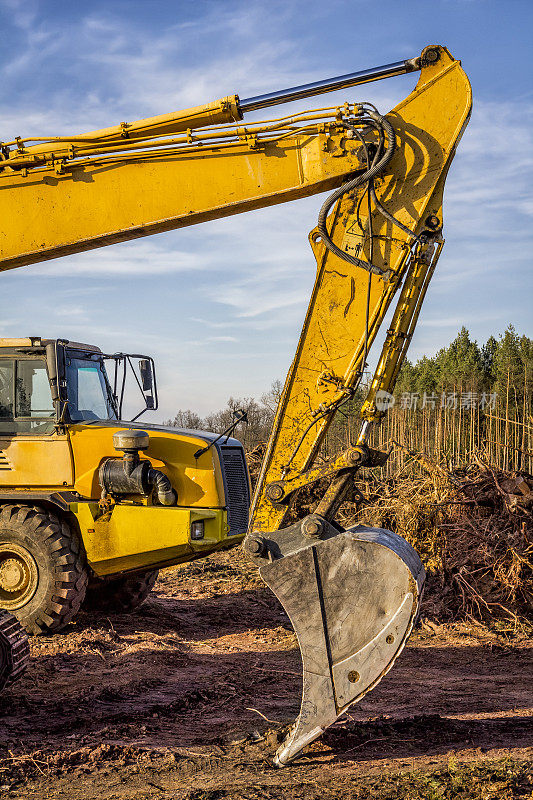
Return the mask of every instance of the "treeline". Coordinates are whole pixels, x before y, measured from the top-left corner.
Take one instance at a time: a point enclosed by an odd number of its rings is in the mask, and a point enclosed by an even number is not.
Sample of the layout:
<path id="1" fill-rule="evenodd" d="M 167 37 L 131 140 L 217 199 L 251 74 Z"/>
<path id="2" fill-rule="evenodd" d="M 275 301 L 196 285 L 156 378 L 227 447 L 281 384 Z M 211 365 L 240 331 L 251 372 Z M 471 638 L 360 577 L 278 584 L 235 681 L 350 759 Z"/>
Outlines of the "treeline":
<path id="1" fill-rule="evenodd" d="M 533 472 L 533 426 L 532 407 L 533 385 L 533 340 L 516 332 L 511 324 L 502 336 L 489 338 L 481 347 L 471 338 L 467 329 L 463 327 L 455 339 L 433 357 L 424 357 L 415 362 L 406 361 L 399 375 L 394 394 L 394 404 L 373 434 L 373 445 L 379 449 L 394 448 L 385 470 L 386 475 L 396 474 L 412 462 L 410 452 L 422 452 L 439 461 L 446 461 L 451 469 L 469 462 L 479 453 L 490 463 L 502 469 L 523 469 Z M 329 432 L 326 447 L 328 453 L 345 447 L 353 441 L 358 429 L 357 413 L 359 402 L 355 401 L 353 410 L 336 420 Z"/>
<path id="2" fill-rule="evenodd" d="M 381 425 L 375 428 L 373 445 L 380 449 L 395 446 L 386 468 L 387 475 L 403 469 L 410 459 L 409 451 L 422 452 L 456 466 L 471 460 L 476 453 L 482 453 L 489 462 L 503 469 L 524 469 L 533 472 L 533 339 L 518 335 L 511 324 L 499 338 L 492 336 L 480 347 L 463 327 L 455 339 L 433 357 L 424 357 L 415 362 L 406 361 L 399 376 L 394 394 L 394 401 Z M 225 408 L 202 419 L 192 410 L 179 411 L 173 420 L 166 423 L 186 428 L 201 428 L 218 432 L 226 430 L 234 418 L 234 412 L 241 408 L 248 412 L 248 425 L 238 425 L 235 433 L 248 451 L 267 439 L 282 388 L 281 381 L 275 381 L 270 390 L 257 401 L 253 398 L 230 398 Z M 352 401 L 344 405 L 329 430 L 324 446 L 324 455 L 329 456 L 355 443 L 360 427 L 359 409 L 367 390 L 363 385 Z"/>
<path id="3" fill-rule="evenodd" d="M 270 390 L 262 395 L 259 402 L 252 397 L 238 398 L 230 397 L 225 408 L 210 414 L 203 418 L 191 409 L 179 410 L 173 419 L 165 421 L 163 424 L 188 429 L 197 429 L 221 433 L 227 430 L 234 422 L 239 411 L 244 410 L 247 416 L 247 423 L 238 423 L 232 435 L 242 442 L 247 452 L 268 439 L 283 386 L 281 380 L 275 380 L 272 384 Z"/>

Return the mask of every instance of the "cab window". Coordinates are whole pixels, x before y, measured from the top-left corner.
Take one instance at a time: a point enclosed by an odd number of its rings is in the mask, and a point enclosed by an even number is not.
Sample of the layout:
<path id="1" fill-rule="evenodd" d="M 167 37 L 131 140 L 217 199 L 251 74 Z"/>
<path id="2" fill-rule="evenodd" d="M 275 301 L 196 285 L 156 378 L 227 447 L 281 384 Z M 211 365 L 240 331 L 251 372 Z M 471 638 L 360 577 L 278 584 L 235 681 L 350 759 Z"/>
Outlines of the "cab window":
<path id="1" fill-rule="evenodd" d="M 54 430 L 55 414 L 45 362 L 43 359 L 28 359 L 0 360 L 0 433 L 49 433 Z"/>
<path id="2" fill-rule="evenodd" d="M 70 354 L 67 359 L 67 368 L 66 372 L 69 409 L 69 415 L 72 422 L 80 422 L 84 421 L 114 419 L 116 415 L 113 405 L 111 392 L 101 360 L 88 357 L 76 357 Z"/>

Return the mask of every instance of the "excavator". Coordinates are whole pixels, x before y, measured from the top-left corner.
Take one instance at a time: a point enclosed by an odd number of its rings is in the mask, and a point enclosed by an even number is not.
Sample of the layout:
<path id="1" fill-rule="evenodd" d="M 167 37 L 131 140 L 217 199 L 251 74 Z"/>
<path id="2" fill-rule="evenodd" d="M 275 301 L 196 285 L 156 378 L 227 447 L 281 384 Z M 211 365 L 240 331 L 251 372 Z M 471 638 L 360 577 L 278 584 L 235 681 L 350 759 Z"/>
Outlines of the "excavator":
<path id="1" fill-rule="evenodd" d="M 198 107 L 76 135 L 17 137 L 0 145 L 0 213 L 7 222 L 1 238 L 0 270 L 6 270 L 321 193 L 329 192 L 308 239 L 316 261 L 316 278 L 297 348 L 284 385 L 252 499 L 243 446 L 232 435 L 235 424 L 221 434 L 141 423 L 140 414 L 158 407 L 155 367 L 151 356 L 124 352 L 108 353 L 83 342 L 34 336 L 0 340 L 0 605 L 30 633 L 60 630 L 80 610 L 132 611 L 148 595 L 160 568 L 187 562 L 241 544 L 287 612 L 299 641 L 304 668 L 301 709 L 275 756 L 276 766 L 286 765 L 354 703 L 370 692 L 390 669 L 404 647 L 419 613 L 425 571 L 415 550 L 394 532 L 358 525 L 344 530 L 334 517 L 358 470 L 382 466 L 389 455 L 371 447 L 371 429 L 385 414 L 443 246 L 443 191 L 448 170 L 471 112 L 471 89 L 466 73 L 444 46 L 427 46 L 418 57 L 247 99 L 234 95 Z M 244 124 L 244 116 L 273 106 L 413 72 L 419 79 L 409 95 L 385 115 L 369 102 L 353 101 Z M 361 413 L 361 430 L 349 448 L 324 464 L 317 459 L 334 415 L 352 401 L 367 368 L 369 350 L 390 308 L 392 316 Z M 18 676 L 27 650 L 23 633 L 13 623 L 0 648 L 4 684 Z M 313 512 L 295 522 L 291 514 L 299 489 L 319 483 L 327 486 Z M 141 410 L 127 419 L 124 409 L 137 402 Z"/>

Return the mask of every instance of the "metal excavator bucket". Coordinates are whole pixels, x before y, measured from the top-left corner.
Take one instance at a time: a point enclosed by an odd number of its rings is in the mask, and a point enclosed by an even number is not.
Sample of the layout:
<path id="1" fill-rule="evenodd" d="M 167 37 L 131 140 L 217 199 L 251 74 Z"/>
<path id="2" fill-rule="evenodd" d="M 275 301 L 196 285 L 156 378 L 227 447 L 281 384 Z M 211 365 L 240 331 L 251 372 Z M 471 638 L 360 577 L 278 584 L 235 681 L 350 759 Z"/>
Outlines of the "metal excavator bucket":
<path id="1" fill-rule="evenodd" d="M 246 548 L 260 566 L 261 576 L 283 605 L 297 634 L 303 662 L 303 689 L 300 713 L 275 756 L 276 766 L 284 766 L 299 754 L 302 748 L 317 738 L 350 706 L 374 688 L 391 668 L 407 641 L 418 613 L 425 573 L 418 554 L 401 536 L 387 530 L 358 526 L 341 531 L 317 515 L 311 515 L 290 528 L 260 537 L 250 538 Z"/>

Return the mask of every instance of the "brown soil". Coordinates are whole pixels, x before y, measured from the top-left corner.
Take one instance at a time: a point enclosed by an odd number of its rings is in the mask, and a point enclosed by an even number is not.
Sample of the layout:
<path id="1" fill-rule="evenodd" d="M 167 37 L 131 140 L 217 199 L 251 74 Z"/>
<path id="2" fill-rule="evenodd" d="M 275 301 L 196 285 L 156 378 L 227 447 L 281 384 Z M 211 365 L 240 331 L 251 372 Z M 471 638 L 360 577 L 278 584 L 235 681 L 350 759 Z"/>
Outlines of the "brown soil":
<path id="1" fill-rule="evenodd" d="M 512 642 L 479 626 L 422 624 L 393 670 L 371 694 L 350 710 L 350 716 L 335 725 L 293 765 L 279 771 L 270 766 L 280 729 L 299 713 L 300 663 L 295 637 L 281 607 L 236 550 L 184 567 L 164 571 L 148 601 L 136 614 L 95 618 L 83 614 L 62 634 L 32 639 L 33 660 L 25 678 L 0 698 L 0 798 L 40 798 L 80 800 L 95 798 L 176 798 L 180 800 L 238 800 L 246 798 L 327 798 L 394 797 L 379 789 L 384 775 L 432 774 L 458 763 L 495 763 L 508 758 L 524 763 L 533 756 L 532 643 L 515 637 Z M 514 791 L 504 796 L 527 797 L 531 788 Z M 401 797 L 430 797 L 424 793 Z"/>

